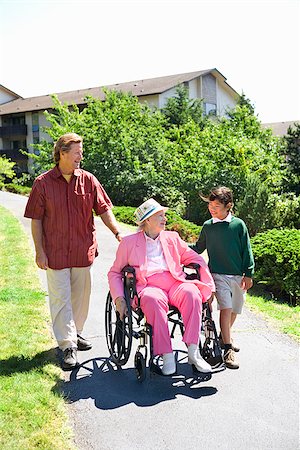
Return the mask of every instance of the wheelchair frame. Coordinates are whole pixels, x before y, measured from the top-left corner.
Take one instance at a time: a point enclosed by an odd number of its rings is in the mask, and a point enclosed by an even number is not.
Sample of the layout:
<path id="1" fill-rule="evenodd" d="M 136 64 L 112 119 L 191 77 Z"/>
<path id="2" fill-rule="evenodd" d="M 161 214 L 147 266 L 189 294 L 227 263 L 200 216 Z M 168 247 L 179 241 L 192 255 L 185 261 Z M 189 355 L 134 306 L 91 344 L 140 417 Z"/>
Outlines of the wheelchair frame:
<path id="1" fill-rule="evenodd" d="M 161 374 L 161 370 L 154 361 L 152 341 L 152 327 L 146 321 L 143 313 L 140 307 L 140 301 L 136 289 L 136 284 L 135 269 L 130 266 L 125 266 L 122 271 L 124 286 L 124 296 L 128 313 L 121 321 L 109 291 L 107 296 L 105 310 L 105 319 L 106 339 L 111 361 L 116 364 L 118 368 L 125 365 L 128 361 L 130 356 L 132 346 L 133 338 L 139 340 L 139 344 L 136 351 L 134 359 L 135 370 L 137 379 L 141 382 L 145 380 L 146 376 L 146 365 L 149 353 L 149 363 L 150 371 Z M 218 336 L 208 303 L 206 302 L 202 304 L 202 333 L 204 337 L 199 343 L 199 349 L 202 356 L 212 367 L 213 371 L 225 370 L 225 366 Z M 179 310 L 174 307 L 170 307 L 168 314 L 168 321 L 173 325 L 169 335 L 174 338 L 175 331 L 179 327 L 182 337 L 184 332 L 184 325 Z M 200 265 L 193 263 L 183 267 L 187 279 L 200 279 Z M 137 302 L 137 308 L 133 309 L 131 305 L 136 298 Z M 149 341 L 150 348 L 148 353 L 147 345 Z M 134 328 L 134 320 L 137 324 Z M 186 273 L 190 270 L 193 273 Z"/>

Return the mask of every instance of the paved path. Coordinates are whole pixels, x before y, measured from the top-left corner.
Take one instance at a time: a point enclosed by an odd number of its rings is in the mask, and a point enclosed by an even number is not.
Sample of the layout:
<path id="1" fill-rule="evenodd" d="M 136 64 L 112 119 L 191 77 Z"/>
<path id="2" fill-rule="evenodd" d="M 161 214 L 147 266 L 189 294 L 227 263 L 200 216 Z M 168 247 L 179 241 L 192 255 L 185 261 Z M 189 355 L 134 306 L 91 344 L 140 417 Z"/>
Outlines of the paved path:
<path id="1" fill-rule="evenodd" d="M 114 258 L 117 242 L 111 234 L 102 224 L 101 220 L 96 219 L 98 240 L 101 244 L 100 255 L 94 265 L 94 282 L 90 313 L 84 334 L 93 341 L 93 350 L 79 353 L 82 366 L 77 370 L 66 374 L 62 389 L 68 397 L 68 408 L 78 450 L 137 450 L 141 449 L 188 450 L 208 449 L 233 450 L 249 449 L 254 450 L 295 450 L 299 448 L 299 414 L 299 356 L 297 343 L 276 331 L 263 320 L 246 309 L 236 323 L 234 338 L 241 347 L 239 358 L 241 368 L 237 370 L 228 370 L 213 375 L 209 381 L 193 384 L 190 369 L 187 364 L 184 348 L 179 340 L 174 340 L 174 347 L 179 353 L 178 375 L 173 377 L 148 377 L 142 385 L 136 381 L 132 360 L 120 371 L 107 362 L 108 351 L 106 347 L 104 325 L 104 308 L 107 289 L 106 274 Z M 12 211 L 20 220 L 30 234 L 30 220 L 22 218 L 26 199 L 17 195 L 0 192 L 0 204 Z M 45 273 L 40 270 L 41 280 L 45 286 Z M 130 232 L 124 227 L 124 234 Z M 217 312 L 213 313 L 217 322 Z"/>

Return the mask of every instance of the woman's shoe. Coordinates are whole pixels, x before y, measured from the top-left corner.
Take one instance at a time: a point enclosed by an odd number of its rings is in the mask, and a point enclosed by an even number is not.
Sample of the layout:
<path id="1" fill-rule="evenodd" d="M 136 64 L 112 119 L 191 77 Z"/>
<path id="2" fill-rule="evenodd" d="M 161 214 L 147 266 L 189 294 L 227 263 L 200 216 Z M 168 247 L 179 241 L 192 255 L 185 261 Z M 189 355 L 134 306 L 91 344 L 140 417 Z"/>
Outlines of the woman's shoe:
<path id="1" fill-rule="evenodd" d="M 190 344 L 188 347 L 188 363 L 195 366 L 198 371 L 200 372 L 207 373 L 211 373 L 212 369 L 210 365 L 204 360 L 200 354 L 198 346 L 195 344 Z"/>
<path id="2" fill-rule="evenodd" d="M 163 365 L 161 370 L 162 370 L 163 375 L 171 375 L 175 373 L 176 371 L 176 365 L 174 356 L 173 352 L 171 353 L 169 353 L 163 354 Z"/>

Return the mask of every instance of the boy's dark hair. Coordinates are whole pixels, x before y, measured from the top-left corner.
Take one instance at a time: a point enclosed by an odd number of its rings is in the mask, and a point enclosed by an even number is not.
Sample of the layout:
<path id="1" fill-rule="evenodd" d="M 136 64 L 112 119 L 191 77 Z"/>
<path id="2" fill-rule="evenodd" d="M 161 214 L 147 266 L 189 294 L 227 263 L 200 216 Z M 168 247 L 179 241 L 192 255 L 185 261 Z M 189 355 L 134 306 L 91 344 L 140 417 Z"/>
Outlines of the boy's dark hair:
<path id="1" fill-rule="evenodd" d="M 205 197 L 201 195 L 202 200 L 208 202 L 212 201 L 217 200 L 226 206 L 231 203 L 231 208 L 233 205 L 233 195 L 232 191 L 228 188 L 224 186 L 220 186 L 212 189 L 207 197 Z"/>

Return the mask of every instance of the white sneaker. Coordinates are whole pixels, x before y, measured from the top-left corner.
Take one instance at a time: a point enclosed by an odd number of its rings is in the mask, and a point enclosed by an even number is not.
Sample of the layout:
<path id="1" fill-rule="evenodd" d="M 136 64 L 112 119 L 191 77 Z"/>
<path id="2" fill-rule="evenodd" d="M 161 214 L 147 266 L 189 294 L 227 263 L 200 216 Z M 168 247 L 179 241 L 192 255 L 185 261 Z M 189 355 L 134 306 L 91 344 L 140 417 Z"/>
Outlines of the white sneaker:
<path id="1" fill-rule="evenodd" d="M 204 360 L 200 354 L 198 346 L 195 344 L 190 344 L 188 347 L 188 363 L 195 366 L 198 371 L 205 373 L 211 373 L 212 369 L 210 365 Z"/>
<path id="2" fill-rule="evenodd" d="M 176 371 L 176 365 L 174 356 L 173 352 L 171 353 L 169 353 L 163 354 L 163 365 L 161 370 L 162 370 L 163 375 L 171 375 L 175 373 Z"/>

